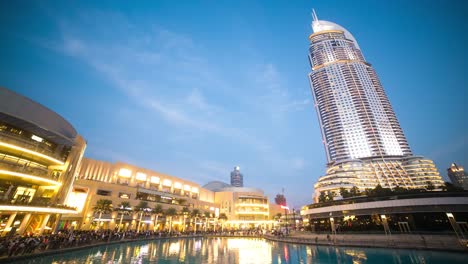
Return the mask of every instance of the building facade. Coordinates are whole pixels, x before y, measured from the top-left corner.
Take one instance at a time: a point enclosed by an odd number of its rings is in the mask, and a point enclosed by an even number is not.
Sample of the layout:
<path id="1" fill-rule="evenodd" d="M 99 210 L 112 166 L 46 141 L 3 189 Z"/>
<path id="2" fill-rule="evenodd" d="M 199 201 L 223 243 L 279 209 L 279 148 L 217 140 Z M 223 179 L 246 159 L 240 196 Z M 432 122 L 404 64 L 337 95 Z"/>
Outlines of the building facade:
<path id="1" fill-rule="evenodd" d="M 60 227 L 66 229 L 75 226 L 81 229 L 94 229 L 100 224 L 101 228 L 125 230 L 130 229 L 136 230 L 138 226 L 143 230 L 153 230 L 160 229 L 165 223 L 162 217 L 157 221 L 155 214 L 147 213 L 140 218 L 139 211 L 132 210 L 144 201 L 148 207 L 148 212 L 159 204 L 163 210 L 173 207 L 179 215 L 185 207 L 191 210 L 198 209 L 201 213 L 210 212 L 215 219 L 219 214 L 219 208 L 214 200 L 214 193 L 201 187 L 200 185 L 190 181 L 155 171 L 120 162 L 113 163 L 84 158 L 72 191 L 67 200 L 68 205 L 78 208 L 79 214 L 64 216 Z M 118 208 L 124 202 L 128 202 L 128 212 L 121 220 L 119 211 L 115 210 L 101 215 L 93 208 L 102 199 L 111 201 L 113 208 Z M 178 216 L 174 227 L 182 231 L 185 225 Z"/>
<path id="2" fill-rule="evenodd" d="M 387 188 L 394 188 L 398 186 L 406 188 L 424 188 L 430 182 L 437 187 L 444 183 L 432 161 L 418 156 L 413 156 L 405 136 L 377 75 L 370 63 L 365 60 L 357 42 L 350 32 L 335 23 L 317 19 L 315 13 L 312 28 L 314 33 L 310 35 L 309 60 L 312 70 L 309 77 L 328 163 L 327 174 L 319 179 L 315 186 L 315 197 L 324 192 L 338 194 L 341 187 L 348 188 L 355 186 L 362 190 L 374 187 L 378 184 Z"/>
<path id="3" fill-rule="evenodd" d="M 29 99 L 4 88 L 0 88 L 0 229 L 1 234 L 5 236 L 8 232 L 21 234 L 30 233 L 40 233 L 56 230 L 63 214 L 76 214 L 74 208 L 65 206 L 65 200 L 72 186 L 86 146 L 86 142 L 64 118 L 47 108 Z"/>
<path id="4" fill-rule="evenodd" d="M 447 169 L 447 174 L 449 178 L 454 185 L 464 189 L 464 190 L 468 190 L 468 174 L 465 172 L 463 167 L 456 164 L 457 163 L 452 163 L 450 167 L 450 168 Z"/>
<path id="5" fill-rule="evenodd" d="M 219 181 L 214 181 L 203 186 L 203 188 L 214 191 L 215 201 L 218 205 L 219 203 L 220 213 L 226 214 L 227 218 L 224 224 L 229 228 L 237 229 L 259 227 L 270 229 L 275 225 L 276 221 L 272 221 L 274 216 L 270 210 L 272 206 L 262 190 L 254 188 L 242 187 L 235 187 Z"/>
<path id="6" fill-rule="evenodd" d="M 167 230 L 169 224 L 174 230 L 183 231 L 189 231 L 210 229 L 214 230 L 222 226 L 229 229 L 251 228 L 255 227 L 272 228 L 275 223 L 270 212 L 271 205 L 267 196 L 260 189 L 241 187 L 234 187 L 224 182 L 211 182 L 203 186 L 193 182 L 173 176 L 121 162 L 112 163 L 84 157 L 72 190 L 66 200 L 67 205 L 77 208 L 78 214 L 64 215 L 59 225 L 60 229 L 77 228 L 87 230 L 99 228 L 125 230 Z M 173 207 L 177 214 L 170 225 L 167 219 L 162 212 L 158 217 L 151 211 L 159 205 L 164 211 Z M 113 209 L 101 215 L 95 208 L 99 200 L 109 200 Z M 142 201 L 147 205 L 147 213 L 142 214 L 136 209 Z M 226 215 L 227 219 L 218 219 L 221 213 Z M 127 213 L 123 215 L 120 209 L 127 209 Z M 192 215 L 193 211 L 198 211 L 199 215 Z M 184 209 L 188 209 L 187 214 L 183 214 Z M 121 207 L 126 203 L 126 208 Z"/>
<path id="7" fill-rule="evenodd" d="M 231 185 L 235 187 L 243 187 L 243 176 L 240 172 L 240 167 L 238 166 L 237 165 L 231 173 L 230 172 Z"/>
<path id="8" fill-rule="evenodd" d="M 301 213 L 306 226 L 313 232 L 329 232 L 333 233 L 360 232 L 366 233 L 373 232 L 385 232 L 385 234 L 423 232 L 451 233 L 455 232 L 457 237 L 465 237 L 468 233 L 468 194 L 463 192 L 453 193 L 447 192 L 427 192 L 424 193 L 373 198 L 364 197 L 348 200 L 333 201 L 326 204 L 317 203 L 302 207 Z"/>

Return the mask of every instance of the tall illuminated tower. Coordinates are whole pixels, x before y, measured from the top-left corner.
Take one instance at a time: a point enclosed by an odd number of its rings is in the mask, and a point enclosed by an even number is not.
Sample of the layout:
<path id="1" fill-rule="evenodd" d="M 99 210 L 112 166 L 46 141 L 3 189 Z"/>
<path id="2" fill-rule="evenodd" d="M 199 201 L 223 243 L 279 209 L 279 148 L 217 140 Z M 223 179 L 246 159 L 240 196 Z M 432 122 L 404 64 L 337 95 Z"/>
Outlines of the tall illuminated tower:
<path id="1" fill-rule="evenodd" d="M 379 184 L 385 187 L 423 188 L 429 180 L 435 185 L 440 185 L 442 180 L 432 161 L 419 157 L 413 156 L 404 134 L 377 75 L 371 65 L 365 59 L 356 40 L 351 33 L 341 26 L 334 23 L 318 19 L 314 12 L 312 25 L 313 33 L 309 37 L 310 42 L 309 59 L 312 70 L 309 77 L 320 126 L 328 163 L 327 175 L 321 178 L 315 186 L 316 196 L 322 191 L 331 192 L 339 196 L 339 187 L 350 188 L 355 186 L 361 189 L 372 188 Z M 423 172 L 420 176 L 419 171 Z"/>
<path id="2" fill-rule="evenodd" d="M 236 166 L 232 172 L 230 174 L 231 181 L 231 185 L 235 187 L 243 187 L 243 176 L 240 172 L 240 167 L 238 166 Z"/>

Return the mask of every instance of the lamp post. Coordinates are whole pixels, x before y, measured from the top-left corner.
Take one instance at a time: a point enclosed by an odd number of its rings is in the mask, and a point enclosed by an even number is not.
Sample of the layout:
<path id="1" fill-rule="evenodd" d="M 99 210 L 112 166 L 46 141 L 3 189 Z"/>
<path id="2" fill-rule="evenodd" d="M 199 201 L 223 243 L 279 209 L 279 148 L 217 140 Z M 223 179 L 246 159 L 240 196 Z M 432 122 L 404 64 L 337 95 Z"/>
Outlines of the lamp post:
<path id="1" fill-rule="evenodd" d="M 289 208 L 286 206 L 281 205 L 281 208 L 285 210 L 285 214 L 286 230 L 286 234 L 287 234 L 289 233 L 288 228 L 288 224 L 287 211 L 289 211 Z"/>
<path id="2" fill-rule="evenodd" d="M 297 226 L 296 225 L 295 210 L 294 207 L 292 211 L 293 213 L 293 220 L 294 228 L 296 231 Z"/>

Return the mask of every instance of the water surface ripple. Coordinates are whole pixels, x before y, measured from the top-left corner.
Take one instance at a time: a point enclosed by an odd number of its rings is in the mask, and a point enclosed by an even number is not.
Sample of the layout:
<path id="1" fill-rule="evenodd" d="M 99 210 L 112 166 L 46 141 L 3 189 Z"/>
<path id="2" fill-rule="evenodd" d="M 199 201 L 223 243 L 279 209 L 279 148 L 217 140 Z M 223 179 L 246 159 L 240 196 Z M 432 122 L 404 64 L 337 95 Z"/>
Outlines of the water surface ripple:
<path id="1" fill-rule="evenodd" d="M 173 238 L 160 240 L 133 242 L 103 246 L 98 246 L 88 249 L 73 251 L 65 253 L 18 261 L 10 263 L 47 264 L 62 264 L 103 263 L 107 264 L 130 263 L 243 263 L 261 264 L 266 263 L 375 263 L 467 263 L 468 254 L 449 252 L 414 250 L 345 247 L 334 247 L 307 245 L 292 244 L 268 241 L 263 239 L 243 238 Z"/>

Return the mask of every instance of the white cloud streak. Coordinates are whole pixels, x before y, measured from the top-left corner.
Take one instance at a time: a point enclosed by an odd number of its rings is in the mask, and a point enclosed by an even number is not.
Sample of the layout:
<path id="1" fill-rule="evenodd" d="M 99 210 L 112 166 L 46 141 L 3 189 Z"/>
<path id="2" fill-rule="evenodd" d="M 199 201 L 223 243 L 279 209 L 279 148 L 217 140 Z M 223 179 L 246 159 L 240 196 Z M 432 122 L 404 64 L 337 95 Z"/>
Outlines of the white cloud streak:
<path id="1" fill-rule="evenodd" d="M 300 158 L 293 158 L 282 155 L 280 151 L 276 150 L 275 144 L 254 130 L 246 129 L 241 122 L 234 124 L 229 120 L 237 120 L 238 117 L 220 105 L 215 105 L 208 96 L 213 89 L 224 90 L 228 94 L 232 92 L 232 88 L 224 82 L 217 72 L 216 67 L 211 65 L 200 56 L 196 46 L 189 37 L 154 26 L 146 31 L 136 28 L 124 17 L 118 14 L 109 14 L 117 32 L 110 33 L 108 28 L 95 28 L 93 34 L 107 36 L 98 41 L 90 38 L 84 33 L 76 29 L 73 23 L 80 25 L 82 21 L 73 21 L 63 18 L 59 23 L 61 38 L 52 42 L 48 41 L 47 46 L 87 64 L 119 91 L 123 93 L 134 103 L 156 114 L 168 123 L 181 129 L 187 129 L 194 133 L 200 132 L 214 134 L 244 145 L 258 153 L 260 158 L 275 165 L 296 170 L 304 167 L 304 160 Z M 290 112 L 299 111 L 309 103 L 309 99 L 292 99 L 284 85 L 285 81 L 275 66 L 269 63 L 252 67 L 255 70 L 248 69 L 250 78 L 245 81 L 251 89 L 241 93 L 236 98 L 240 104 L 247 101 L 251 105 L 243 105 L 239 108 L 247 108 L 251 113 L 260 106 L 263 112 L 254 114 L 261 120 L 264 114 L 273 118 L 282 117 Z M 206 161 L 201 163 L 200 168 L 210 173 L 221 174 L 226 168 L 215 161 Z M 100 19 L 95 18 L 92 13 L 84 16 L 84 24 L 100 25 L 108 14 L 99 12 Z M 120 36 L 126 36 L 123 42 Z M 231 100 L 228 96 L 225 100 Z"/>

